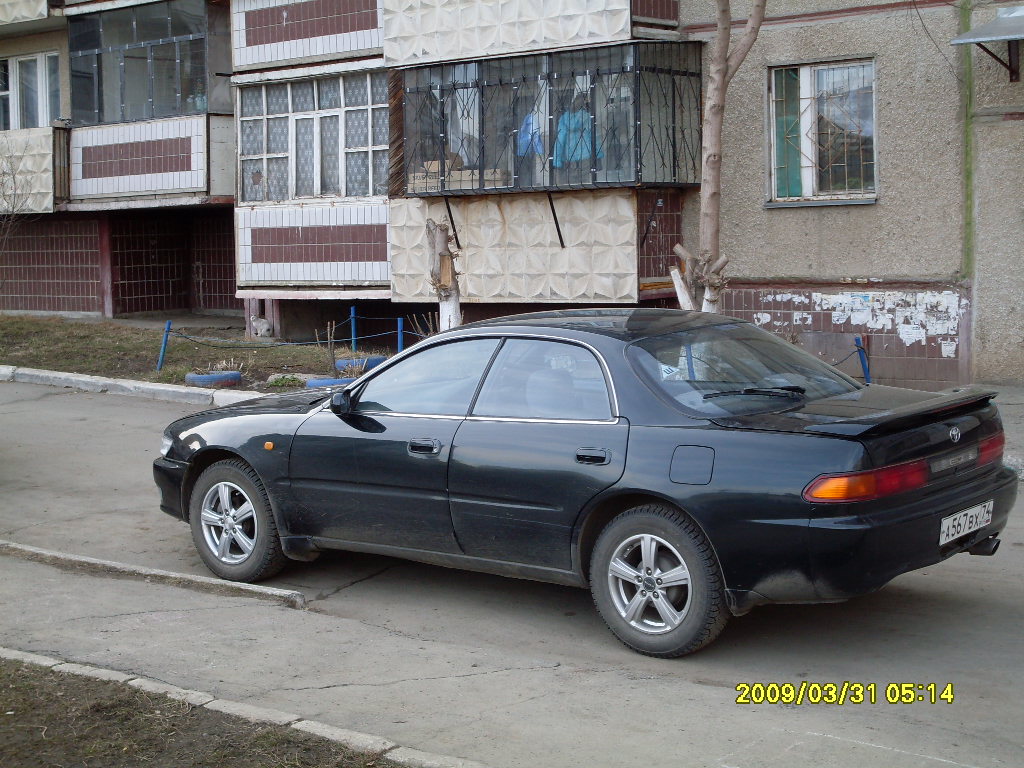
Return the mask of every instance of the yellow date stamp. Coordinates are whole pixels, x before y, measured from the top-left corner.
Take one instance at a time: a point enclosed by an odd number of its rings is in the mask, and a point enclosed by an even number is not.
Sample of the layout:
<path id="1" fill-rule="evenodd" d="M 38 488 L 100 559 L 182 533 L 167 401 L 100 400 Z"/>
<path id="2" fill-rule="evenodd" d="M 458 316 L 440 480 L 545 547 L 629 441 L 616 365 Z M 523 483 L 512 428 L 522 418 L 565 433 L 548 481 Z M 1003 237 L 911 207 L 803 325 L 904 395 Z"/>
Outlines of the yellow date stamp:
<path id="1" fill-rule="evenodd" d="M 886 703 L 890 704 L 939 703 L 953 704 L 955 698 L 954 683 L 893 682 L 885 683 L 848 681 L 823 683 L 803 681 L 797 683 L 756 682 L 736 684 L 736 704 L 787 704 L 791 705 L 816 704 L 846 705 Z"/>

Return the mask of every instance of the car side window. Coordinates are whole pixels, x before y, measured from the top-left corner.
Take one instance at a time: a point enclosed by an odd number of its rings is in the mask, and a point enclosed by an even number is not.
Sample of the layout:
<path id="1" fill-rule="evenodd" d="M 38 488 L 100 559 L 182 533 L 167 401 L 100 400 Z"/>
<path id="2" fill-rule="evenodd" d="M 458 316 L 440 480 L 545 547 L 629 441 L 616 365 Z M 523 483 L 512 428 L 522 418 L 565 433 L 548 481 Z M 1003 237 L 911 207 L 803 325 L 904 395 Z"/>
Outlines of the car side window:
<path id="1" fill-rule="evenodd" d="M 480 379 L 498 344 L 499 339 L 470 339 L 427 348 L 391 366 L 369 381 L 359 394 L 354 410 L 358 412 L 388 412 L 408 414 L 465 416 Z"/>
<path id="2" fill-rule="evenodd" d="M 599 362 L 589 350 L 573 344 L 533 339 L 509 339 L 505 343 L 488 374 L 473 410 L 473 415 L 490 417 L 583 420 L 607 420 L 612 417 L 607 385 Z"/>

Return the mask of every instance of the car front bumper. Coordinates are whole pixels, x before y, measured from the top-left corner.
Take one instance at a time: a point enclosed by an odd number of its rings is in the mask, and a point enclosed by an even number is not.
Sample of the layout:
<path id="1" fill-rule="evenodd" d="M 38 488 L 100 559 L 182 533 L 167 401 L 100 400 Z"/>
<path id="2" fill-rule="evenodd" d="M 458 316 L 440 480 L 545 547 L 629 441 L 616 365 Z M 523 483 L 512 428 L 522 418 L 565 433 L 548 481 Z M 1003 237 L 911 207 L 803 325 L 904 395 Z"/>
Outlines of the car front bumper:
<path id="1" fill-rule="evenodd" d="M 162 511 L 180 520 L 185 520 L 182 502 L 182 488 L 188 464 L 163 457 L 154 460 L 153 469 L 154 479 L 161 495 L 160 507 Z"/>

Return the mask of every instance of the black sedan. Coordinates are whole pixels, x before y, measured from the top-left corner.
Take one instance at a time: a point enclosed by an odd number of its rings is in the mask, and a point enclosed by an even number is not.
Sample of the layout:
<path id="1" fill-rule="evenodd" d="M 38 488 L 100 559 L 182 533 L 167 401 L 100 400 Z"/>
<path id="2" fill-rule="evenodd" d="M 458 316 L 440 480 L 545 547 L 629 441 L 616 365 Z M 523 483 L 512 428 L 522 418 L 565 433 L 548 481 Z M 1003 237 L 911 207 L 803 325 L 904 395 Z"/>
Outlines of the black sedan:
<path id="1" fill-rule="evenodd" d="M 858 383 L 810 355 L 749 323 L 709 314 L 664 309 L 554 311 L 475 323 L 425 340 L 344 388 L 271 396 L 186 417 L 168 426 L 154 472 L 165 512 L 190 523 L 195 545 L 208 568 L 227 580 L 254 581 L 271 577 L 290 559 L 310 561 L 327 548 L 377 553 L 459 568 L 588 587 L 603 618 L 622 642 L 642 653 L 669 658 L 695 651 L 716 638 L 730 615 L 741 615 L 758 604 L 838 601 L 878 589 L 898 575 L 962 553 L 993 555 L 1017 492 L 1017 477 L 1001 463 L 1004 439 L 992 392 L 966 388 L 940 394 Z"/>

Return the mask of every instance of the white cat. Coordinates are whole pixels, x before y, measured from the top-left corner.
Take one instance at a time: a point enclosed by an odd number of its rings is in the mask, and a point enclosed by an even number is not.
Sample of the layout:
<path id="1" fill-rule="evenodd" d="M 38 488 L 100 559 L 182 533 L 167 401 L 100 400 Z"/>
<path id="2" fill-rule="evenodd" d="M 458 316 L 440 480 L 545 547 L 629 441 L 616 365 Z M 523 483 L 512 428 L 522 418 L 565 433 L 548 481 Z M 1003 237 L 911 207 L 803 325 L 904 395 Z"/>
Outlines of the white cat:
<path id="1" fill-rule="evenodd" d="M 266 336 L 271 336 L 272 327 L 270 321 L 265 318 L 254 315 L 250 317 L 253 335 L 257 337 Z"/>

